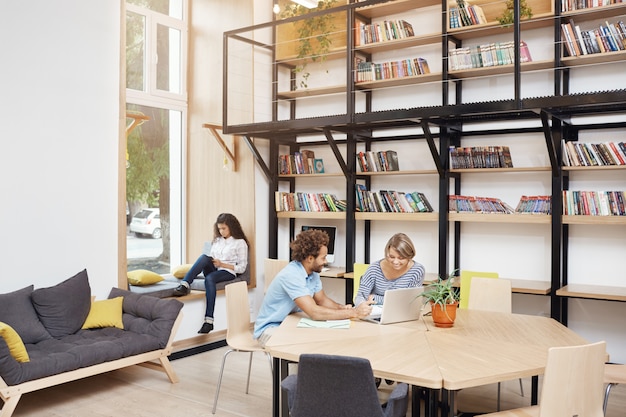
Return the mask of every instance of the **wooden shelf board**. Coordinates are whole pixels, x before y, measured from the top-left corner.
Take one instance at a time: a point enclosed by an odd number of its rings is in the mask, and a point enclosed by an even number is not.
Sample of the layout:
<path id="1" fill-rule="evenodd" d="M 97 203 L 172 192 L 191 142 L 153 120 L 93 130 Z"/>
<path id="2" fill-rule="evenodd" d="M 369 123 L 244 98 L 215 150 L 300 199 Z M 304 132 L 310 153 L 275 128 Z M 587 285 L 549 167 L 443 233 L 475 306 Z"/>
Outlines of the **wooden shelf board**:
<path id="1" fill-rule="evenodd" d="M 277 213 L 277 218 L 288 218 L 321 219 L 336 219 L 340 220 L 345 219 L 345 212 L 323 212 L 301 211 L 282 211 Z"/>
<path id="2" fill-rule="evenodd" d="M 549 224 L 551 221 L 551 216 L 543 214 L 511 214 L 489 213 L 461 213 L 451 212 L 448 216 L 449 221 L 479 222 L 492 223 L 509 223 L 532 224 Z"/>
<path id="3" fill-rule="evenodd" d="M 285 91 L 277 93 L 277 98 L 282 99 L 293 99 L 297 98 L 319 96 L 324 95 L 344 93 L 347 91 L 345 84 L 338 86 L 333 86 L 301 89 L 292 91 Z"/>
<path id="4" fill-rule="evenodd" d="M 429 73 L 431 74 L 426 74 L 414 76 L 380 80 L 361 82 L 355 84 L 356 89 L 374 89 L 386 87 L 392 87 L 410 85 L 439 81 L 441 81 L 442 73 Z"/>
<path id="5" fill-rule="evenodd" d="M 416 9 L 417 8 L 421 8 L 440 5 L 442 3 L 437 0 L 421 0 L 418 5 L 414 0 L 395 0 L 397 1 L 392 1 L 381 4 L 364 7 L 355 9 L 356 13 L 362 16 L 370 18 L 381 17 L 400 13 Z"/>
<path id="6" fill-rule="evenodd" d="M 496 172 L 500 173 L 505 172 L 542 172 L 551 171 L 551 167 L 514 167 L 510 168 L 472 168 L 454 169 L 450 169 L 451 173 L 492 173 Z"/>
<path id="7" fill-rule="evenodd" d="M 364 172 L 357 172 L 356 175 L 359 176 L 380 176 L 393 175 L 393 176 L 400 175 L 437 175 L 438 171 L 434 169 L 430 170 L 410 170 L 388 171 Z"/>
<path id="8" fill-rule="evenodd" d="M 396 221 L 418 221 L 437 222 L 439 219 L 439 213 L 434 212 L 422 213 L 391 213 L 369 212 L 359 212 L 355 213 L 355 220 L 373 220 Z"/>
<path id="9" fill-rule="evenodd" d="M 626 165 L 604 165 L 602 166 L 566 166 L 562 167 L 562 170 L 567 171 L 576 171 L 607 170 L 626 170 Z"/>
<path id="10" fill-rule="evenodd" d="M 532 294 L 541 295 L 549 295 L 551 288 L 551 283 L 548 281 L 518 279 L 500 278 L 503 279 L 507 279 L 511 281 L 513 293 Z"/>
<path id="11" fill-rule="evenodd" d="M 597 64 L 604 63 L 617 62 L 626 60 L 626 51 L 613 51 L 603 53 L 589 54 L 580 56 L 568 57 L 564 57 L 561 61 L 564 66 L 569 67 Z"/>
<path id="12" fill-rule="evenodd" d="M 620 301 L 626 301 L 626 287 L 600 286 L 596 285 L 574 284 L 568 284 L 556 291 L 556 295 L 567 297 L 581 298 Z"/>
<path id="13" fill-rule="evenodd" d="M 499 35 L 510 33 L 513 31 L 513 25 L 503 26 L 497 21 L 494 21 L 483 24 L 475 25 L 458 28 L 449 29 L 448 34 L 453 37 L 462 40 L 480 37 Z M 550 12 L 542 13 L 533 14 L 533 18 L 529 20 L 521 20 L 521 29 L 526 30 L 552 26 L 553 24 L 554 13 Z"/>
<path id="14" fill-rule="evenodd" d="M 511 64 L 507 65 L 502 65 L 487 67 L 474 68 L 463 70 L 450 71 L 449 75 L 454 78 L 469 78 L 483 76 L 487 76 L 507 74 L 513 74 L 514 65 Z M 526 62 L 521 64 L 521 72 L 534 71 L 548 69 L 552 69 L 554 64 L 553 60 L 545 60 L 539 61 Z"/>
<path id="15" fill-rule="evenodd" d="M 399 49 L 400 48 L 405 48 L 429 45 L 441 45 L 441 33 L 430 33 L 427 34 L 405 38 L 359 45 L 354 48 L 357 52 L 359 51 L 369 53 L 373 53 Z"/>
<path id="16" fill-rule="evenodd" d="M 601 225 L 626 225 L 626 216 L 602 216 L 580 215 L 563 215 L 562 218 L 562 224 L 578 224 Z"/>

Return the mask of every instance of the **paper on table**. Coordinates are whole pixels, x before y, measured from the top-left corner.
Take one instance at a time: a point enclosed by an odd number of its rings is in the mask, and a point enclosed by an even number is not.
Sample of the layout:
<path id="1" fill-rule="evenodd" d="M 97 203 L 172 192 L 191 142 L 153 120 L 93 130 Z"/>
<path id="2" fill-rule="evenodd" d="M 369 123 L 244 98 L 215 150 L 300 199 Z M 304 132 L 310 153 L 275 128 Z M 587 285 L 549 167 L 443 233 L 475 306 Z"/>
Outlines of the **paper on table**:
<path id="1" fill-rule="evenodd" d="M 302 328 L 325 328 L 342 329 L 346 329 L 350 328 L 350 319 L 338 320 L 333 320 L 321 321 L 313 320 L 309 318 L 301 318 L 297 326 L 297 327 Z"/>

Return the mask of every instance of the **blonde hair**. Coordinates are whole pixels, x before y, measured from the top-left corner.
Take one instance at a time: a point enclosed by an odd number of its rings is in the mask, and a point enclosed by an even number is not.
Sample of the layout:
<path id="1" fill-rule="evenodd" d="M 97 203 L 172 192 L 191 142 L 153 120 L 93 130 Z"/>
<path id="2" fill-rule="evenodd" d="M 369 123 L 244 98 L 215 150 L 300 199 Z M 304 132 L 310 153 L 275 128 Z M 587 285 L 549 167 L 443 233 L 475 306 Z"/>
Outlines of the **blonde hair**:
<path id="1" fill-rule="evenodd" d="M 416 253 L 415 248 L 412 241 L 406 234 L 402 233 L 396 233 L 390 238 L 385 247 L 385 257 L 389 256 L 390 248 L 396 250 L 403 258 L 410 259 L 414 258 Z"/>

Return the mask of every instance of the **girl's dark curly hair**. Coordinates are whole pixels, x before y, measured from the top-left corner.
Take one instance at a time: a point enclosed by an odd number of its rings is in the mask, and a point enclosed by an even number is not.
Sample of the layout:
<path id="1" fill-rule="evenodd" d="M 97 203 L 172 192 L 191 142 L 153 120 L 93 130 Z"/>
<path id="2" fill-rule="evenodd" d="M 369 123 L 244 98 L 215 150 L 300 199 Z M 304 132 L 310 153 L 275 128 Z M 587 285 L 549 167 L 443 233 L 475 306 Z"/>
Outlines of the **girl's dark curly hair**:
<path id="1" fill-rule="evenodd" d="M 218 228 L 218 224 L 225 224 L 230 230 L 231 235 L 236 239 L 243 239 L 249 247 L 250 246 L 248 239 L 243 231 L 239 221 L 235 216 L 229 213 L 222 213 L 218 215 L 218 216 L 216 221 L 214 225 L 214 240 L 221 236 Z"/>
<path id="2" fill-rule="evenodd" d="M 310 256 L 317 257 L 322 246 L 328 246 L 329 240 L 329 236 L 325 231 L 314 229 L 308 229 L 310 230 L 303 231 L 296 236 L 295 240 L 291 242 L 290 246 L 292 254 L 291 255 L 292 260 L 295 260 L 301 262 Z"/>

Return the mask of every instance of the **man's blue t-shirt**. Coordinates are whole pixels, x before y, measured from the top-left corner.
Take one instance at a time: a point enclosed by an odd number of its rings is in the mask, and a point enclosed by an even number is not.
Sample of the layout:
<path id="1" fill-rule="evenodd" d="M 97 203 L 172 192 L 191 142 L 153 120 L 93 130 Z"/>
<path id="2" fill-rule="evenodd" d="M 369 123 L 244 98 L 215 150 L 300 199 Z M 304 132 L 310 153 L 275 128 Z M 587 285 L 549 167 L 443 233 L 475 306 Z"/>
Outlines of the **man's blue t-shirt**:
<path id="1" fill-rule="evenodd" d="M 279 272 L 273 280 L 268 288 L 254 326 L 254 337 L 258 338 L 267 327 L 279 326 L 288 315 L 294 312 L 300 311 L 294 300 L 297 298 L 308 295 L 311 296 L 323 289 L 320 277 L 317 272 L 312 272 L 309 276 L 301 263 L 297 261 L 291 261 L 288 265 Z"/>

